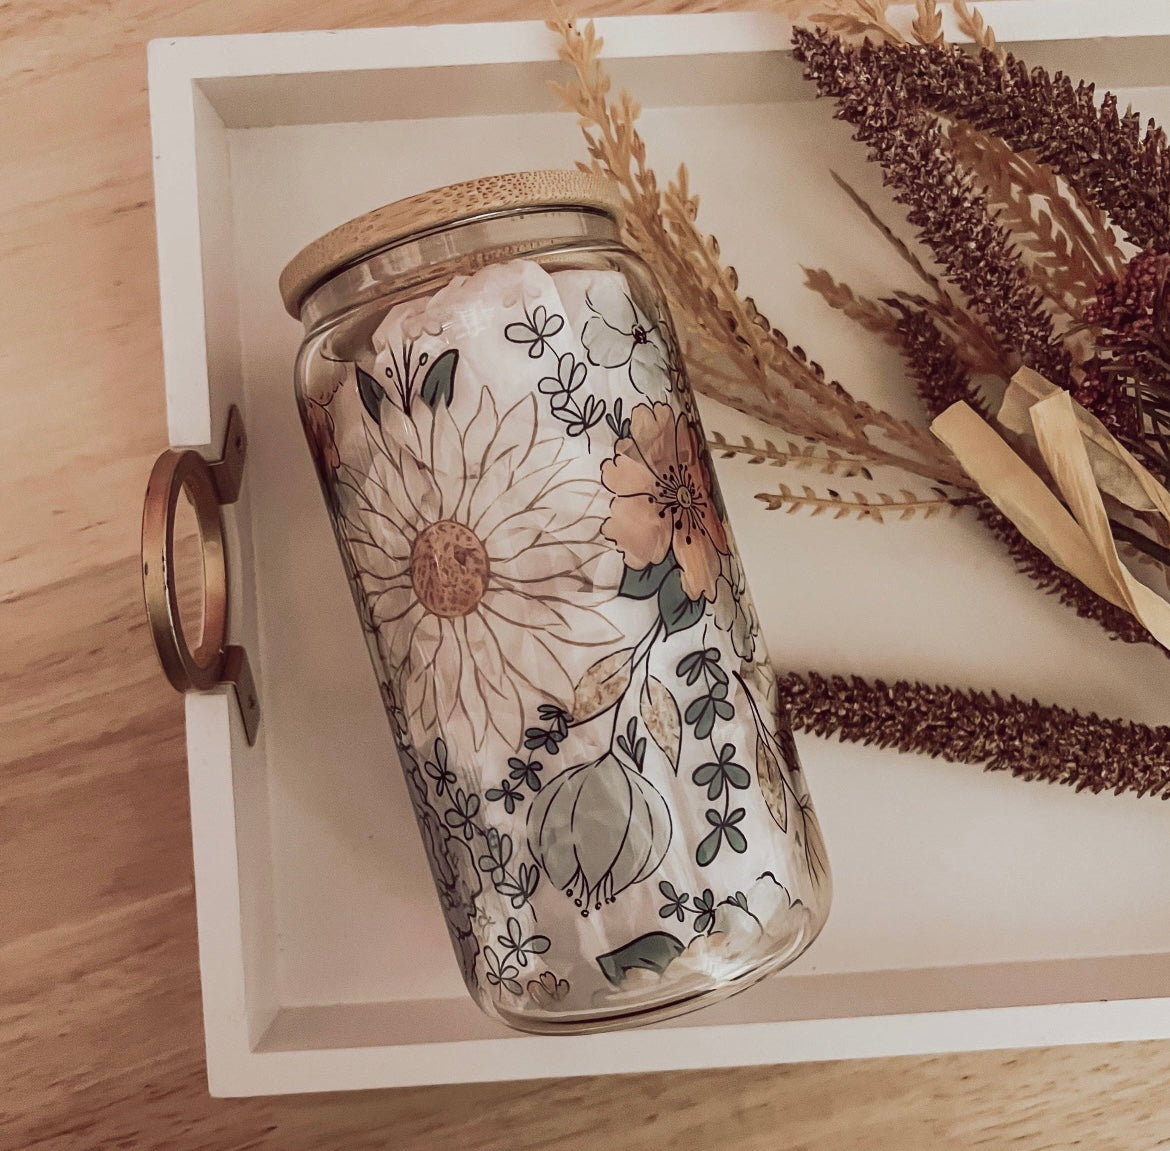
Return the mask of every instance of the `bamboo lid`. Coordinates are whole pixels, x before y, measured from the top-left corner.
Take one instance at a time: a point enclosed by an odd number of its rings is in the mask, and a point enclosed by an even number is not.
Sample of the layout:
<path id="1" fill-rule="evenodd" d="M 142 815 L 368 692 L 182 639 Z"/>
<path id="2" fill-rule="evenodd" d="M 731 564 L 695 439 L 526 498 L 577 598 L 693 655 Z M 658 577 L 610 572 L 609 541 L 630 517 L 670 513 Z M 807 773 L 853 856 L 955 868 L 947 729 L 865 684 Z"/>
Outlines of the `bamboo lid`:
<path id="1" fill-rule="evenodd" d="M 308 293 L 331 274 L 368 253 L 416 233 L 490 212 L 538 207 L 583 207 L 603 210 L 620 220 L 622 212 L 619 191 L 607 180 L 592 173 L 569 170 L 544 170 L 491 176 L 445 186 L 385 205 L 348 221 L 310 243 L 291 260 L 280 275 L 279 287 L 287 311 L 299 319 L 301 304 Z"/>

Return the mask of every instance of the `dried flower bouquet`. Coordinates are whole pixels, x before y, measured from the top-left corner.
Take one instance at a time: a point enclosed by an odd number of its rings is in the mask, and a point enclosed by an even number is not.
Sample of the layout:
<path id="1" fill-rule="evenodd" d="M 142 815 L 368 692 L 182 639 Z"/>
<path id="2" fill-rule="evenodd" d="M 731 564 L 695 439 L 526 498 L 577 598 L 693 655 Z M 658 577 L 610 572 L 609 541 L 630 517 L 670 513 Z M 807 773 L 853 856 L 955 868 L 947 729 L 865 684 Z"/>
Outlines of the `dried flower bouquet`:
<path id="1" fill-rule="evenodd" d="M 866 298 L 825 269 L 806 269 L 806 284 L 853 321 L 902 353 L 927 420 L 960 402 L 988 421 L 998 411 L 1017 369 L 1026 364 L 1079 404 L 1159 482 L 1170 481 L 1170 154 L 1163 132 L 1086 85 L 1024 65 L 1000 47 L 982 17 L 963 0 L 950 0 L 954 23 L 975 48 L 947 45 L 939 0 L 916 0 L 908 27 L 898 27 L 890 0 L 777 0 L 775 5 L 797 21 L 793 48 L 808 77 L 855 131 L 927 252 L 919 256 L 846 181 L 836 178 L 867 220 L 914 271 L 920 290 Z M 712 451 L 791 472 L 793 479 L 757 496 L 768 508 L 880 521 L 972 511 L 1004 546 L 1021 572 L 1118 640 L 1157 644 L 1125 595 L 1072 572 L 985 493 L 968 468 L 928 429 L 856 398 L 764 317 L 697 221 L 699 204 L 684 166 L 664 185 L 649 166 L 633 97 L 612 91 L 592 26 L 577 27 L 558 13 L 552 21 L 575 79 L 559 89 L 565 105 L 579 116 L 591 167 L 616 182 L 626 203 L 626 239 L 653 267 L 669 294 L 697 388 L 779 429 L 766 440 L 713 438 Z M 799 726 L 1090 787 L 1167 794 L 1163 731 L 1071 713 L 947 688 L 843 684 L 811 675 L 786 679 Z M 1127 559 L 1167 576 L 1170 539 L 1166 518 L 1139 501 L 1119 502 L 1106 494 L 1110 539 Z M 1109 739 L 1134 750 L 1133 770 L 1106 778 Z M 913 698 L 893 730 L 890 691 Z M 952 736 L 943 746 L 927 736 L 943 716 Z M 841 478 L 856 479 L 868 491 L 842 492 Z"/>

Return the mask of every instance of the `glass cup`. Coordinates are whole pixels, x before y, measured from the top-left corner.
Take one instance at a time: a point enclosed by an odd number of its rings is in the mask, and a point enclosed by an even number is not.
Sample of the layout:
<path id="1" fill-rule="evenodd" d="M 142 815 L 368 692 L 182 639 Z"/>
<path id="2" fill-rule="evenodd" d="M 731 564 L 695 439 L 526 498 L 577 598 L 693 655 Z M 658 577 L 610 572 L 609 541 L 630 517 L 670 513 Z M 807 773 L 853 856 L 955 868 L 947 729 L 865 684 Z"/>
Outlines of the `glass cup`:
<path id="1" fill-rule="evenodd" d="M 620 203 L 608 185 L 590 174 L 541 172 L 471 181 L 379 209 L 311 244 L 281 277 L 286 304 L 307 329 L 295 372 L 298 403 L 462 974 L 474 999 L 487 1013 L 520 1030 L 571 1033 L 636 1025 L 696 1008 L 741 989 L 792 961 L 813 941 L 827 917 L 831 887 L 824 845 L 759 628 L 662 292 L 647 268 L 620 240 Z"/>

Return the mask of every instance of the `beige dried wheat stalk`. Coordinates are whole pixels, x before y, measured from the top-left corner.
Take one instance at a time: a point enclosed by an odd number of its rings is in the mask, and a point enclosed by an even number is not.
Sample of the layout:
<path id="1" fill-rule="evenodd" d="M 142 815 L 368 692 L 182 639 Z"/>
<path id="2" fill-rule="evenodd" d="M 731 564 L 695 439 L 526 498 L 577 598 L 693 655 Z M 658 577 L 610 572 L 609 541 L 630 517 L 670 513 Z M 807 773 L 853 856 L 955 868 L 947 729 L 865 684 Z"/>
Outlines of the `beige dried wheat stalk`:
<path id="1" fill-rule="evenodd" d="M 837 280 L 827 269 L 803 267 L 805 278 L 805 287 L 819 295 L 832 308 L 840 311 L 862 328 L 878 336 L 886 343 L 896 348 L 901 348 L 901 339 L 898 333 L 898 315 L 886 304 L 857 294 L 846 283 Z"/>
<path id="2" fill-rule="evenodd" d="M 709 444 L 711 451 L 723 459 L 738 458 L 752 465 L 766 465 L 779 468 L 789 467 L 814 471 L 823 475 L 831 475 L 849 478 L 859 476 L 868 481 L 873 481 L 873 474 L 863 461 L 806 441 L 802 443 L 787 440 L 781 448 L 771 438 L 758 442 L 750 436 L 741 435 L 736 442 L 717 431 L 711 434 Z"/>
<path id="3" fill-rule="evenodd" d="M 833 519 L 854 518 L 880 523 L 905 520 L 919 516 L 926 518 L 939 515 L 954 515 L 967 500 L 957 500 L 943 489 L 933 489 L 931 496 L 923 496 L 906 488 L 895 493 L 879 492 L 872 496 L 856 491 L 844 494 L 832 488 L 822 494 L 805 484 L 798 491 L 781 482 L 776 493 L 761 493 L 754 497 L 771 510 L 783 510 L 790 514 L 803 511 L 815 516 L 828 513 Z"/>
<path id="4" fill-rule="evenodd" d="M 857 190 L 834 171 L 834 180 L 866 218 L 928 289 L 929 296 L 896 291 L 892 298 L 926 311 L 958 347 L 962 361 L 973 373 L 995 376 L 1005 379 L 1011 375 L 1012 368 L 987 324 L 976 314 L 959 305 L 936 274 L 930 271 L 909 245 L 886 224 Z M 885 308 L 895 325 L 895 346 L 902 347 L 902 339 L 896 328 L 901 317 L 891 300 L 875 306 Z M 861 307 L 871 311 L 875 302 L 859 298 Z M 819 276 L 809 285 L 806 270 L 806 285 L 818 291 L 821 283 Z M 848 285 L 839 284 L 835 297 L 842 300 L 841 289 L 849 291 Z M 837 306 L 833 299 L 820 292 L 833 307 Z"/>

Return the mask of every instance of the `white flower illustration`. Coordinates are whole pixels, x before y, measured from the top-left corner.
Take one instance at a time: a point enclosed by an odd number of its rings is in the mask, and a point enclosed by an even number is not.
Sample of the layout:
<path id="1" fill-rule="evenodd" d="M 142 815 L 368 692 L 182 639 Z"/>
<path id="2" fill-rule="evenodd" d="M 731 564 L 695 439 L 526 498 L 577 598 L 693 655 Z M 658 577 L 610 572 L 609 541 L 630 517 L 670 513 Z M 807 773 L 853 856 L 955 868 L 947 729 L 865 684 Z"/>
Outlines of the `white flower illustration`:
<path id="1" fill-rule="evenodd" d="M 657 397 L 670 389 L 670 359 L 661 322 L 648 319 L 635 304 L 622 281 L 606 279 L 586 293 L 586 302 L 593 314 L 585 324 L 581 337 L 590 363 L 609 369 L 626 367 L 630 381 L 642 395 Z"/>
<path id="2" fill-rule="evenodd" d="M 740 562 L 735 553 L 730 551 L 722 557 L 721 572 L 716 581 L 715 612 L 715 625 L 721 630 L 730 634 L 734 649 L 741 659 L 750 663 L 755 659 L 757 637 L 760 627 Z"/>
<path id="3" fill-rule="evenodd" d="M 368 624 L 378 632 L 378 649 L 395 686 L 413 738 L 419 746 L 441 733 L 457 760 L 479 750 L 493 732 L 509 747 L 519 746 L 525 714 L 542 700 L 566 707 L 573 696 L 573 671 L 564 664 L 586 649 L 615 642 L 619 633 L 597 608 L 615 594 L 618 572 L 598 572 L 609 550 L 599 531 L 606 511 L 606 494 L 597 481 L 578 472 L 562 437 L 541 436 L 534 396 L 527 395 L 500 415 L 486 388 L 471 418 L 459 423 L 446 404 L 414 403 L 409 417 L 394 403 L 381 404 L 381 435 L 371 436 L 374 461 L 347 505 L 342 529 L 370 610 Z"/>

